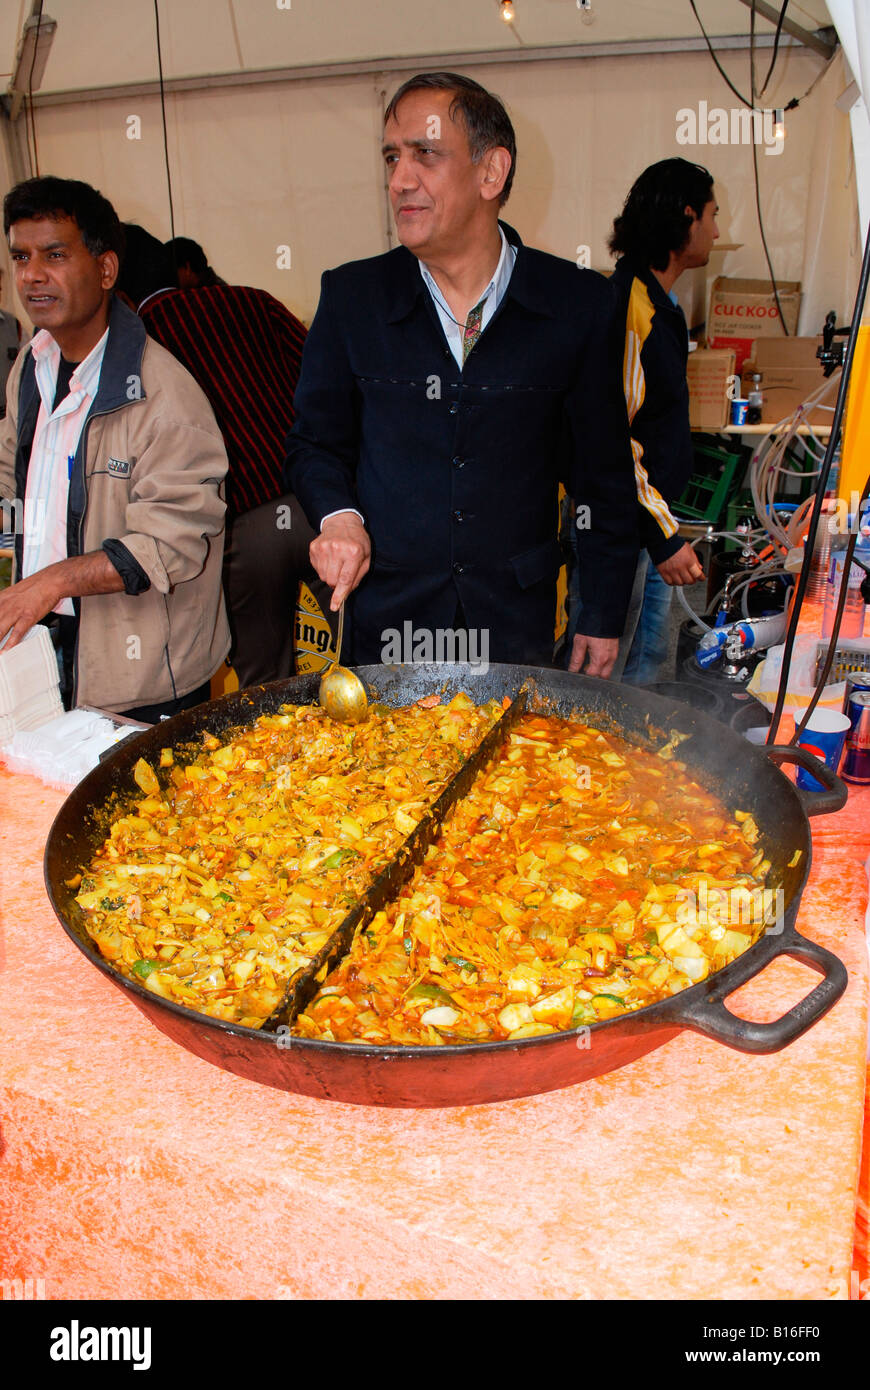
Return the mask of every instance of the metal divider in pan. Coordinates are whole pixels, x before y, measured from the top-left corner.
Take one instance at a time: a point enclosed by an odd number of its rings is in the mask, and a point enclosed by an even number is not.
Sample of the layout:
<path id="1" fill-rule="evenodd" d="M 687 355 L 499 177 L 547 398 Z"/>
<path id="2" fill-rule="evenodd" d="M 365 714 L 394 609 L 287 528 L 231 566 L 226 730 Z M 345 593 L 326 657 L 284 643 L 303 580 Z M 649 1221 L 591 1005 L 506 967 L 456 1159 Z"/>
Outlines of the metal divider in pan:
<path id="1" fill-rule="evenodd" d="M 526 681 L 500 717 L 433 803 L 393 857 L 373 881 L 362 898 L 348 913 L 322 948 L 291 980 L 280 1003 L 261 1026 L 260 1032 L 275 1032 L 280 1025 L 290 1025 L 313 999 L 326 975 L 350 950 L 357 932 L 400 893 L 440 834 L 443 823 L 455 805 L 468 794 L 474 781 L 507 738 L 511 729 L 525 711 L 534 683 Z"/>

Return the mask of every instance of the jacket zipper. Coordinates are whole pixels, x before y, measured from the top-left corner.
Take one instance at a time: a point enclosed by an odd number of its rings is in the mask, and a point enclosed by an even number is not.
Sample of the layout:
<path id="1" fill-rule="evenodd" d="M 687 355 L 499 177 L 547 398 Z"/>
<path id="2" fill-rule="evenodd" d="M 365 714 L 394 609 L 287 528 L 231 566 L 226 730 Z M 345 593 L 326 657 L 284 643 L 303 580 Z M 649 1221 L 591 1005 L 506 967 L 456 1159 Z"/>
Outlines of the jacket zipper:
<path id="1" fill-rule="evenodd" d="M 92 421 L 97 418 L 103 418 L 124 408 L 133 401 L 88 415 L 84 424 L 79 444 L 82 460 L 82 478 L 84 502 L 78 526 L 78 554 L 82 555 L 83 531 L 88 502 L 87 464 L 87 447 L 89 428 Z M 71 696 L 71 707 L 75 709 L 78 687 L 78 663 L 81 616 L 81 607 L 79 607 L 79 620 L 76 629 L 73 663 L 73 680 Z"/>

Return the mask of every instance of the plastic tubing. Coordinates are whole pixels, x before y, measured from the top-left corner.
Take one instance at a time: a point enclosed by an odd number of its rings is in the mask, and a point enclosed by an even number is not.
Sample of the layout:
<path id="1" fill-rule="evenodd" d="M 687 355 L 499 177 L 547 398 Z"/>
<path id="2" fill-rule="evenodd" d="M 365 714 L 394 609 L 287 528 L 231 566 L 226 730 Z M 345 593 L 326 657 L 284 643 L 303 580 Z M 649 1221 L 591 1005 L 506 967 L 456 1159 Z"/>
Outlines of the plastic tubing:
<path id="1" fill-rule="evenodd" d="M 759 442 L 750 464 L 749 481 L 757 516 L 770 536 L 788 548 L 792 543 L 791 538 L 775 519 L 773 513 L 777 480 L 780 474 L 795 475 L 798 470 L 791 469 L 784 462 L 786 452 L 801 425 L 806 423 L 803 418 L 817 405 L 822 406 L 823 398 L 829 394 L 835 383 L 832 377 L 809 396 L 800 409 L 800 415 L 796 412 L 774 426 Z M 819 449 L 824 457 L 825 447 L 808 424 L 809 433 L 804 439 L 804 445 L 815 461 L 820 457 L 809 441 Z M 770 446 L 762 455 L 762 449 L 767 441 L 771 441 Z M 803 476 L 818 476 L 820 469 Z"/>
<path id="2" fill-rule="evenodd" d="M 713 628 L 701 617 L 692 609 L 687 600 L 683 591 L 684 586 L 676 586 L 678 600 L 690 618 L 700 627 L 706 632 L 712 632 Z"/>

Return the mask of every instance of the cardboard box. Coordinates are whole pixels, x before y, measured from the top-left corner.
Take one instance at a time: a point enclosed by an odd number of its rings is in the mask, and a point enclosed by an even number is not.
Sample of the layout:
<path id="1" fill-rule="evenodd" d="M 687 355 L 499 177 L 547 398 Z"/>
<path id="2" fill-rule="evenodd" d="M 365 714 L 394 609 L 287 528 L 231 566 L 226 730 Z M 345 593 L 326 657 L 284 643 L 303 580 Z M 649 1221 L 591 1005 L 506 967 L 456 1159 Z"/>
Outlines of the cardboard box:
<path id="1" fill-rule="evenodd" d="M 816 350 L 822 343 L 822 337 L 761 337 L 754 342 L 752 357 L 744 366 L 743 377 L 744 395 L 748 393 L 750 373 L 754 367 L 762 376 L 763 423 L 774 424 L 788 416 L 809 396 L 825 383 L 822 367 L 816 356 Z M 816 407 L 806 418 L 807 422 L 815 425 L 832 423 L 833 410 Z M 841 369 L 833 377 L 837 384 L 832 386 L 827 405 L 834 407 Z"/>
<path id="2" fill-rule="evenodd" d="M 689 389 L 689 416 L 691 428 L 717 430 L 724 428 L 730 421 L 730 401 L 727 395 L 728 380 L 735 372 L 735 353 L 732 349 L 720 350 L 699 349 L 689 354 L 687 365 L 687 377 Z"/>
<path id="3" fill-rule="evenodd" d="M 764 335 L 768 337 L 779 331 L 779 313 L 770 280 L 717 277 L 712 286 L 707 326 L 707 347 L 715 349 L 733 348 L 736 355 L 736 371 L 741 372 L 756 340 Z M 788 335 L 796 333 L 801 300 L 801 282 L 776 282 Z"/>

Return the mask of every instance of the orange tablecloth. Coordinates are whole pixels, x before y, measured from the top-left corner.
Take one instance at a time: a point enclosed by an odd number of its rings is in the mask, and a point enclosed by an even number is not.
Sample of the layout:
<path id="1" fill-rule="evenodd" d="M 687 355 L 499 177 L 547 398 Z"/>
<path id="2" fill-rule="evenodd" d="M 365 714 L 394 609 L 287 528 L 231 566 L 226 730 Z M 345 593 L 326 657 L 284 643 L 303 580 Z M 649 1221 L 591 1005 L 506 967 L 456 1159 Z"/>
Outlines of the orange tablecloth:
<path id="1" fill-rule="evenodd" d="M 493 1106 L 433 1111 L 389 1111 L 334 1104 L 278 1092 L 231 1076 L 192 1056 L 165 1038 L 72 946 L 50 910 L 42 883 L 41 850 L 61 795 L 0 772 L 0 958 L 1 1279 L 44 1279 L 47 1298 L 323 1297 L 327 1296 L 824 1298 L 848 1296 L 853 1266 L 853 1232 L 863 1109 L 867 1020 L 867 966 L 863 922 L 867 891 L 862 862 L 870 849 L 870 792 L 858 791 L 839 815 L 814 821 L 814 870 L 803 899 L 797 927 L 840 954 L 850 972 L 849 990 L 830 1014 L 788 1049 L 770 1056 L 744 1056 L 689 1032 L 620 1071 L 568 1090 Z M 818 976 L 791 960 L 779 960 L 732 998 L 729 1005 L 755 1019 L 774 1019 L 817 982 Z"/>

